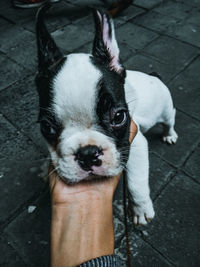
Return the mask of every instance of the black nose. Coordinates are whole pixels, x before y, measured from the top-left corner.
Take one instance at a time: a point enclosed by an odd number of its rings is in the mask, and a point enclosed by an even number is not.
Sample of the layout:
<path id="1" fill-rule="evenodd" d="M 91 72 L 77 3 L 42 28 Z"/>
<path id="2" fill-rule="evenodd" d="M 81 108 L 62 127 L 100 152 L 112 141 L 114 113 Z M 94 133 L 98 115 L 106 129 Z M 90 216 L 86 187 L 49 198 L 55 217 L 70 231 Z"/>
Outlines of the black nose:
<path id="1" fill-rule="evenodd" d="M 102 148 L 98 147 L 94 145 L 88 145 L 80 148 L 79 149 L 75 155 L 75 160 L 78 160 L 78 163 L 83 170 L 88 171 L 92 170 L 91 167 L 94 166 L 101 166 L 102 162 L 101 158 L 100 160 L 99 157 L 101 155 L 103 155 Z"/>

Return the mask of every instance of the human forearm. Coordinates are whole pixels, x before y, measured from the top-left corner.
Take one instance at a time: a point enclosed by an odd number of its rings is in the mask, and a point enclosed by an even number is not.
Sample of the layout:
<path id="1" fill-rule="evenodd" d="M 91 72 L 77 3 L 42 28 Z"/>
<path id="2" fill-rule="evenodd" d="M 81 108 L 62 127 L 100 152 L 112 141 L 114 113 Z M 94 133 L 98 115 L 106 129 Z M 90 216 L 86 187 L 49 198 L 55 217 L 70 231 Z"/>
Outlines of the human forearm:
<path id="1" fill-rule="evenodd" d="M 112 214 L 112 203 L 111 199 L 101 195 L 97 192 L 89 192 L 87 198 L 85 198 L 85 193 L 80 195 L 78 200 L 73 203 L 68 203 L 68 205 L 52 205 L 52 214 L 51 237 L 51 267 L 58 267 L 75 266 L 93 258 L 100 257 L 98 256 L 113 254 L 114 250 L 114 240 Z"/>

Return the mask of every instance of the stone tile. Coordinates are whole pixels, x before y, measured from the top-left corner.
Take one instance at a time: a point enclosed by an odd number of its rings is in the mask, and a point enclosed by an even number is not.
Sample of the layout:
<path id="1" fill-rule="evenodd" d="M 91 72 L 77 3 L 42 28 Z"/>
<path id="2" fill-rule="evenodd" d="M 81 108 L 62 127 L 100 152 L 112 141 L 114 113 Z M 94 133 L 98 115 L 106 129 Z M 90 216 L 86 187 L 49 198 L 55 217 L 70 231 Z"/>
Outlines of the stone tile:
<path id="1" fill-rule="evenodd" d="M 169 28 L 167 31 L 168 35 L 169 35 L 178 39 L 186 42 L 195 46 L 200 47 L 200 32 L 199 28 L 197 24 L 192 24 L 189 22 L 183 21 L 185 22 L 183 22 L 179 24 L 174 27 Z"/>
<path id="2" fill-rule="evenodd" d="M 161 141 L 162 133 L 162 125 L 157 125 L 149 131 L 146 135 L 149 142 L 149 146 L 151 151 L 155 152 L 163 158 L 175 166 L 180 166 L 193 150 L 195 148 L 199 141 L 200 123 L 190 117 L 186 115 L 181 112 L 177 111 L 175 128 L 177 132 L 179 137 L 177 143 L 174 145 L 169 145 Z"/>
<path id="3" fill-rule="evenodd" d="M 149 153 L 150 169 L 150 175 L 149 179 L 151 196 L 152 199 L 155 199 L 162 189 L 169 181 L 171 176 L 174 174 L 175 170 L 165 162 L 153 153 L 151 152 Z M 124 184 L 123 176 L 122 175 L 116 191 L 115 194 L 115 200 L 123 200 L 124 190 L 123 188 Z"/>
<path id="4" fill-rule="evenodd" d="M 164 258 L 150 246 L 137 236 L 132 223 L 129 219 L 128 221 L 129 238 L 130 250 L 131 262 L 131 266 L 170 266 L 169 262 Z M 115 241 L 115 253 L 121 258 L 123 267 L 127 266 L 126 262 L 127 260 L 127 248 L 125 232 L 124 219 L 124 208 L 122 200 L 114 200 L 114 219 Z"/>
<path id="5" fill-rule="evenodd" d="M 195 25 L 199 26 L 200 22 L 200 9 L 198 10 L 199 9 L 195 9 L 193 10 L 192 11 L 192 15 L 190 16 L 188 16 L 187 20 L 186 18 L 186 23 L 194 24 Z"/>
<path id="6" fill-rule="evenodd" d="M 57 30 L 52 33 L 52 35 L 56 41 L 56 42 L 60 48 L 64 51 L 71 52 L 76 49 L 93 40 L 94 36 L 94 25 L 91 21 L 91 16 L 89 16 L 76 23 L 72 24 L 69 25 L 64 28 Z"/>
<path id="7" fill-rule="evenodd" d="M 171 14 L 165 15 L 151 10 L 149 12 L 137 17 L 132 20 L 131 21 L 131 22 L 144 27 L 158 32 L 163 33 L 168 29 L 179 23 L 180 19 L 175 18 L 171 16 L 169 15 Z"/>
<path id="8" fill-rule="evenodd" d="M 159 251 L 173 262 L 175 263 L 175 266 L 199 266 L 199 240 L 200 236 L 199 219 L 200 186 L 185 175 L 179 174 L 172 181 L 157 200 L 155 204 L 156 216 L 146 231 L 146 241 L 151 244 Z"/>
<path id="9" fill-rule="evenodd" d="M 185 0 L 175 0 L 175 2 L 184 3 L 184 4 L 193 6 L 198 8 L 199 6 L 199 0 L 189 0 L 191 1 Z"/>
<path id="10" fill-rule="evenodd" d="M 167 260 L 163 257 L 155 250 L 149 245 L 137 237 L 135 234 L 131 233 L 130 238 L 130 258 L 131 266 L 135 266 L 139 267 L 144 266 L 142 267 L 155 266 L 161 266 L 165 267 L 168 266 L 172 266 L 168 260 Z M 126 246 L 126 241 L 125 237 L 123 237 L 120 243 L 120 247 L 119 248 L 115 248 L 115 253 L 120 257 L 122 261 L 123 267 L 127 267 L 126 260 L 127 253 Z"/>
<path id="11" fill-rule="evenodd" d="M 36 69 L 36 56 L 37 54 L 36 49 L 36 45 L 35 36 L 32 32 L 27 31 L 22 28 L 15 25 L 15 26 L 11 25 L 13 26 L 7 27 L 5 31 L 0 30 L 1 34 L 1 38 L 0 49 L 3 52 L 8 54 L 10 58 L 14 58 L 17 62 L 30 70 L 31 70 L 31 72 L 35 73 Z"/>
<path id="12" fill-rule="evenodd" d="M 48 28 L 49 32 L 52 32 L 58 30 L 56 29 L 62 28 L 71 23 L 85 16 L 90 12 L 91 14 L 91 12 L 88 8 L 80 7 L 71 4 L 63 1 L 59 1 L 61 2 L 54 4 L 56 5 L 52 5 L 51 9 L 46 13 L 45 18 L 45 22 Z M 23 25 L 21 26 L 33 32 L 35 32 L 35 19 L 30 21 L 25 24 L 21 24 Z"/>
<path id="13" fill-rule="evenodd" d="M 18 267 L 16 266 L 24 267 L 26 266 L 22 259 L 20 257 L 10 244 L 10 242 L 4 237 L 6 236 L 1 235 L 0 240 L 0 249 L 1 253 L 0 262 L 0 266 L 13 267 Z"/>
<path id="14" fill-rule="evenodd" d="M 130 47 L 129 44 L 125 43 L 126 42 L 121 42 L 121 40 L 122 39 L 118 38 L 118 44 L 120 51 L 120 57 L 122 61 L 123 65 L 125 62 L 125 61 L 132 57 L 136 54 L 136 49 Z"/>
<path id="15" fill-rule="evenodd" d="M 92 41 L 88 43 L 87 43 L 82 46 L 77 48 L 78 49 L 73 50 L 73 53 L 90 53 L 91 55 L 92 51 L 93 43 Z M 64 52 L 66 52 L 65 50 Z"/>
<path id="16" fill-rule="evenodd" d="M 200 143 L 198 146 L 189 158 L 185 164 L 184 167 L 185 170 L 196 179 L 196 181 L 200 182 L 199 177 L 200 179 L 200 167 L 199 169 L 200 163 Z"/>
<path id="17" fill-rule="evenodd" d="M 5 230 L 5 235 L 6 233 L 8 239 L 11 244 L 23 259 L 26 262 L 27 266 L 33 267 L 36 266 L 40 267 L 49 266 L 49 249 L 50 227 L 50 202 L 49 195 L 45 193 L 45 195 L 38 200 L 38 201 L 31 204 L 36 208 L 32 213 L 28 213 L 28 205 L 25 209 L 16 219 L 11 222 Z"/>
<path id="18" fill-rule="evenodd" d="M 33 196 L 38 194 L 44 188 L 44 184 L 38 176 L 40 170 L 41 160 L 40 162 L 41 155 L 35 148 L 31 142 L 11 125 L 3 116 L 0 116 L 0 145 L 1 149 L 0 160 L 0 168 L 1 172 L 0 179 L 0 189 L 1 187 L 0 196 L 1 200 L 0 205 L 0 224 L 2 223 L 12 215 Z"/>
<path id="19" fill-rule="evenodd" d="M 176 18 L 183 19 L 187 18 L 189 16 L 189 12 L 192 10 L 192 6 L 186 5 L 183 3 L 179 3 L 171 1 L 162 1 L 162 4 L 158 7 L 154 8 L 154 11 L 165 15 L 169 15 Z"/>
<path id="20" fill-rule="evenodd" d="M 5 19 L 2 17 L 0 17 L 0 27 L 5 29 L 7 29 L 5 28 L 11 24 L 12 23 L 10 23 Z M 4 27 L 2 27 L 2 26 L 3 26 Z"/>
<path id="21" fill-rule="evenodd" d="M 165 36 L 161 36 L 161 37 L 157 39 L 154 41 L 144 49 L 145 53 L 149 54 L 159 59 L 160 61 L 172 66 L 174 73 L 174 74 L 185 68 L 188 64 L 190 62 L 200 53 L 199 49 L 195 48 L 191 46 L 181 42 Z"/>
<path id="22" fill-rule="evenodd" d="M 174 64 L 166 64 L 160 61 L 154 57 L 152 57 L 148 55 L 141 54 L 137 54 L 132 57 L 129 58 L 125 63 L 125 67 L 128 69 L 136 71 L 140 71 L 149 74 L 154 72 L 158 74 L 162 79 L 165 83 L 169 81 L 177 72 L 177 71 Z"/>
<path id="23" fill-rule="evenodd" d="M 199 89 L 200 77 L 198 71 L 197 71 L 200 67 L 200 57 L 198 57 L 195 61 L 169 83 L 169 87 L 171 88 L 171 92 L 175 102 L 175 106 L 180 109 L 195 117 L 199 120 L 200 110 L 199 100 L 200 98 L 200 87 Z"/>
<path id="24" fill-rule="evenodd" d="M 129 21 L 130 20 L 145 12 L 145 10 L 141 8 L 134 6 L 130 6 L 122 12 L 121 11 L 120 16 L 119 16 L 113 20 L 115 21 L 113 22 L 117 21 L 117 25 L 122 24 Z"/>
<path id="25" fill-rule="evenodd" d="M 12 1 L 2 0 L 1 0 L 1 4 L 0 15 L 6 18 L 10 21 L 11 21 L 15 24 L 24 24 L 29 21 L 31 20 L 35 20 L 37 9 L 38 8 L 24 9 L 18 8 L 14 8 L 12 5 Z"/>
<path id="26" fill-rule="evenodd" d="M 154 7 L 163 2 L 163 0 L 150 0 L 152 1 L 146 0 L 134 0 L 133 4 L 134 2 L 134 4 L 144 8 L 150 9 Z"/>
<path id="27" fill-rule="evenodd" d="M 0 91 L 5 88 L 6 88 L 14 83 L 20 78 L 22 78 L 28 75 L 29 72 L 15 62 L 10 59 L 0 52 L 0 63 L 1 61 L 0 68 Z"/>
<path id="28" fill-rule="evenodd" d="M 153 40 L 159 36 L 155 33 L 151 31 L 149 31 L 141 27 L 128 22 L 124 25 L 116 29 L 116 35 L 118 40 L 121 45 L 126 44 L 132 49 L 141 49 L 143 48 L 149 43 Z"/>
<path id="29" fill-rule="evenodd" d="M 3 91 L 0 95 L 0 111 L 19 129 L 31 138 L 45 154 L 46 148 L 46 144 L 45 144 L 40 132 L 38 123 L 36 123 L 38 117 L 39 109 L 39 100 L 34 81 L 34 77 L 31 76 L 23 80 L 19 81 L 12 86 Z M 8 108 L 9 105 L 9 110 Z"/>
<path id="30" fill-rule="evenodd" d="M 158 194 L 159 194 L 161 190 L 166 184 L 169 181 L 175 170 L 165 162 L 162 160 L 157 156 L 153 153 L 151 152 L 149 153 L 150 169 L 150 175 L 149 179 L 150 189 L 150 194 L 152 199 L 155 199 Z"/>

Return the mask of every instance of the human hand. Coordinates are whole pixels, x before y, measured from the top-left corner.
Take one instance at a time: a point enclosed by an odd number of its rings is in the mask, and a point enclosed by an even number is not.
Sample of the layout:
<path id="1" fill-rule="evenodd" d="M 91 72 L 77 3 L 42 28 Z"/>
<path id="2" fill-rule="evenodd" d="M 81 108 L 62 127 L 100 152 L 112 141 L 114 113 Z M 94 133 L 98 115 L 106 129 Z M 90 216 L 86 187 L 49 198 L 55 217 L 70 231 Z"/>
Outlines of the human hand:
<path id="1" fill-rule="evenodd" d="M 106 180 L 81 182 L 73 185 L 68 185 L 62 181 L 54 170 L 52 165 L 50 165 L 49 172 L 49 182 L 51 195 L 52 207 L 51 238 L 51 267 L 76 266 L 91 259 L 105 255 L 109 255 L 114 253 L 114 233 L 112 215 L 112 201 L 114 193 L 120 178 L 121 173 L 112 178 Z M 137 132 L 137 126 L 132 120 L 130 130 L 130 136 L 129 141 L 131 143 Z"/>
<path id="2" fill-rule="evenodd" d="M 121 173 L 114 177 L 106 180 L 81 182 L 76 184 L 70 185 L 68 185 L 61 180 L 58 175 L 54 169 L 54 168 L 51 162 L 49 169 L 49 182 L 52 201 L 52 205 L 55 205 L 73 202 L 78 199 L 83 198 L 88 198 L 90 193 L 100 194 L 103 197 L 108 196 L 112 199 L 113 196 L 120 178 Z M 135 123 L 131 119 L 130 131 L 129 142 L 131 143 L 133 139 L 137 133 L 137 127 Z"/>

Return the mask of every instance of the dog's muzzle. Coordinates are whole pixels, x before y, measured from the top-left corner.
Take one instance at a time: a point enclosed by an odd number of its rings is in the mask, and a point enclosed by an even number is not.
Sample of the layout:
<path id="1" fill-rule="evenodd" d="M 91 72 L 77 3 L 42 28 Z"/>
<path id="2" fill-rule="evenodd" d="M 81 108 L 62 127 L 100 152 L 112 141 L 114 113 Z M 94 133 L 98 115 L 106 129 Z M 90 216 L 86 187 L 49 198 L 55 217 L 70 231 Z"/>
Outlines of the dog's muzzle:
<path id="1" fill-rule="evenodd" d="M 99 157 L 104 154 L 102 148 L 94 145 L 88 145 L 78 149 L 77 153 L 75 155 L 75 159 L 74 157 L 75 162 L 77 160 L 80 167 L 85 171 L 92 171 L 92 167 L 95 166 L 99 167 L 100 166 L 102 165 L 102 161 Z"/>

